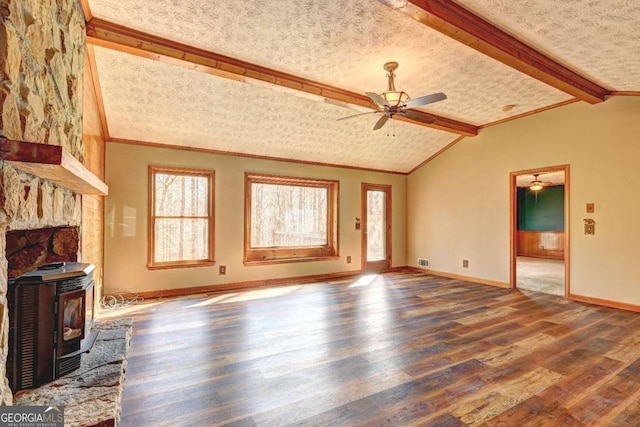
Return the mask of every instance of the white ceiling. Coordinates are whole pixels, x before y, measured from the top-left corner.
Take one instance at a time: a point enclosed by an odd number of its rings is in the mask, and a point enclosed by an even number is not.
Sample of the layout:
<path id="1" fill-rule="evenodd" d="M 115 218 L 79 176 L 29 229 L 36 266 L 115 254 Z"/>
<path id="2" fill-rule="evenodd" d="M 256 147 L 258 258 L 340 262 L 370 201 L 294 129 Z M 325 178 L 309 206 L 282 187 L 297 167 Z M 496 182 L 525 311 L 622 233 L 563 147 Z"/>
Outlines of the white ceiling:
<path id="1" fill-rule="evenodd" d="M 88 0 L 94 17 L 168 39 L 354 92 L 386 90 L 384 62 L 399 61 L 395 86 L 413 97 L 444 91 L 449 99 L 422 108 L 427 112 L 475 125 L 483 125 L 573 99 L 571 95 L 540 82 L 434 30 L 377 0 L 346 0 L 339 2 L 320 2 L 312 0 L 282 1 L 204 2 L 200 0 Z M 396 137 L 386 135 L 389 125 L 378 131 L 371 131 L 378 115 L 369 115 L 337 122 L 340 118 L 360 111 L 299 96 L 268 85 L 231 80 L 96 46 L 95 56 L 110 137 L 247 154 L 407 173 L 460 137 L 456 134 L 394 120 Z M 465 0 L 460 3 L 578 72 L 604 85 L 609 90 L 640 91 L 640 1 L 617 1 L 617 7 L 610 7 L 611 1 L 529 1 Z M 501 109 L 507 103 L 516 106 L 508 112 Z"/>

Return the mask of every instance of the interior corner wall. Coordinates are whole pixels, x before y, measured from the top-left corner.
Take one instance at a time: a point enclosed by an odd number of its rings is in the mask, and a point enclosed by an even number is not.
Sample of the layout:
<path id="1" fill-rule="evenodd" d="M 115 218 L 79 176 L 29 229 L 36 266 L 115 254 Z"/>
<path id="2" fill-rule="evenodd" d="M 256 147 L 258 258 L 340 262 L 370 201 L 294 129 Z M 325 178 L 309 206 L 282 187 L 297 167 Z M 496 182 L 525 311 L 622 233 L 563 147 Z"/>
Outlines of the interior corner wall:
<path id="1" fill-rule="evenodd" d="M 509 283 L 509 202 L 510 172 L 566 164 L 570 165 L 569 180 L 570 290 L 573 294 L 640 306 L 640 263 L 636 262 L 640 249 L 640 222 L 637 215 L 640 210 L 640 181 L 640 97 L 617 96 L 595 105 L 579 102 L 482 130 L 476 138 L 466 138 L 408 177 L 408 265 L 416 266 L 416 257 L 430 258 L 432 270 Z M 591 236 L 583 234 L 583 218 L 596 220 L 595 235 Z M 595 213 L 586 214 L 586 203 L 595 203 Z M 462 258 L 469 259 L 469 268 L 462 268 Z"/>
<path id="2" fill-rule="evenodd" d="M 392 267 L 406 266 L 406 175 L 364 171 L 360 170 L 257 159 L 189 151 L 114 143 L 106 143 L 106 180 L 110 190 L 105 203 L 105 257 L 104 286 L 106 295 L 121 292 L 158 292 L 163 290 L 220 285 L 274 279 L 285 279 L 313 275 L 320 275 L 361 270 L 361 231 L 355 229 L 355 219 L 361 217 L 361 182 L 392 185 Z M 243 266 L 244 225 L 244 172 L 253 172 L 288 176 L 339 180 L 339 260 L 302 262 L 255 266 Z M 153 270 L 147 269 L 147 236 L 148 168 L 149 164 L 192 168 L 211 169 L 215 171 L 215 266 Z M 218 265 L 226 265 L 226 276 L 218 275 Z M 352 264 L 346 264 L 346 256 L 352 256 Z"/>
<path id="3" fill-rule="evenodd" d="M 83 127 L 84 165 L 99 178 L 104 181 L 105 177 L 105 138 L 103 131 L 98 99 L 88 55 L 86 55 L 84 65 L 83 115 L 82 119 Z M 103 293 L 102 283 L 104 267 L 104 244 L 103 240 L 104 222 L 104 196 L 92 195 L 82 195 L 81 260 L 95 265 L 94 277 L 95 283 L 94 291 L 96 297 L 94 301 L 97 305 Z"/>

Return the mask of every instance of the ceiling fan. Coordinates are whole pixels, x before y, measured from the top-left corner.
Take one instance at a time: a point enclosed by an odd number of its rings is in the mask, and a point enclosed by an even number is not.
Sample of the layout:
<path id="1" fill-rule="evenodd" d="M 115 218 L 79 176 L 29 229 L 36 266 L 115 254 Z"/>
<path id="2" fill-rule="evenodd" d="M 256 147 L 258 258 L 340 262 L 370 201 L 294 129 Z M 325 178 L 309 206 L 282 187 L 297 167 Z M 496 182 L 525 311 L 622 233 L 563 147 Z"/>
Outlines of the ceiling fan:
<path id="1" fill-rule="evenodd" d="M 530 182 L 529 186 L 529 189 L 535 192 L 542 190 L 543 188 L 552 184 L 551 182 L 547 182 L 539 180 L 538 178 L 539 174 L 537 173 L 533 174 L 534 178 L 534 180 Z"/>
<path id="2" fill-rule="evenodd" d="M 348 116 L 337 120 L 342 120 L 367 114 L 372 114 L 381 113 L 382 117 L 374 125 L 373 130 L 377 130 L 383 127 L 386 122 L 395 115 L 403 116 L 413 120 L 428 124 L 435 122 L 435 118 L 409 110 L 408 108 L 421 106 L 440 101 L 447 98 L 444 93 L 436 93 L 412 99 L 409 96 L 406 92 L 396 90 L 394 82 L 394 72 L 398 67 L 398 62 L 386 62 L 383 67 L 387 72 L 388 84 L 388 90 L 380 94 L 372 92 L 364 92 L 377 106 L 379 110 Z"/>

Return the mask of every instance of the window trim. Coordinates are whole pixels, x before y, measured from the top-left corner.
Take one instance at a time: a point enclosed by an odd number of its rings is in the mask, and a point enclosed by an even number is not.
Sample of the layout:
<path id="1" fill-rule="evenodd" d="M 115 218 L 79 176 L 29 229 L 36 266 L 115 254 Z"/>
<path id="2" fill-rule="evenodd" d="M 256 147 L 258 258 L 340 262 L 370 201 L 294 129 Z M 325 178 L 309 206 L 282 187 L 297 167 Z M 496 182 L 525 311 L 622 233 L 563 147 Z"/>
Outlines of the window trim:
<path id="1" fill-rule="evenodd" d="M 215 265 L 215 254 L 214 250 L 215 234 L 215 171 L 206 169 L 183 168 L 177 167 L 153 165 L 148 165 L 148 204 L 147 221 L 148 225 L 147 252 L 148 256 L 147 263 L 147 268 L 151 270 L 158 269 L 186 268 L 193 267 L 211 266 Z M 195 176 L 203 176 L 207 178 L 208 185 L 209 189 L 208 194 L 208 208 L 209 212 L 208 219 L 208 256 L 206 259 L 194 260 L 185 260 L 158 262 L 154 261 L 155 249 L 155 222 L 156 218 L 154 209 L 155 203 L 155 177 L 156 173 L 167 173 L 176 175 Z M 190 216 L 186 217 L 174 217 L 177 218 L 194 218 Z"/>
<path id="2" fill-rule="evenodd" d="M 273 175 L 245 172 L 245 192 L 244 196 L 245 206 L 244 224 L 245 232 L 243 258 L 244 265 L 250 266 L 257 265 L 265 265 L 283 263 L 334 260 L 339 258 L 339 248 L 338 244 L 339 180 L 330 180 Z M 262 184 L 284 185 L 323 188 L 327 188 L 327 244 L 310 246 L 254 248 L 251 247 L 251 187 L 253 183 Z"/>

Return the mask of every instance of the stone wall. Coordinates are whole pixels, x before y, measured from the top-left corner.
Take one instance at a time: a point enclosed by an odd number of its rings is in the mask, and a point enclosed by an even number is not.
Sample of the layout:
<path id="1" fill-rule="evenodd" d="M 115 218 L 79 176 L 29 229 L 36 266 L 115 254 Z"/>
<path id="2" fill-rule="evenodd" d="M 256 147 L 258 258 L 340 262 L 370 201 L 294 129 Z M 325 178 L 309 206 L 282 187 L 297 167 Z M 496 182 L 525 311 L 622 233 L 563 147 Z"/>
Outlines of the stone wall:
<path id="1" fill-rule="evenodd" d="M 83 161 L 82 122 L 82 99 L 85 52 L 85 30 L 83 14 L 76 0 L 0 0 L 0 131 L 7 138 L 62 146 L 79 160 Z M 7 270 L 6 249 L 6 234 L 8 230 L 41 228 L 68 225 L 79 226 L 81 221 L 81 198 L 66 189 L 19 171 L 7 163 L 0 160 L 0 405 L 12 404 L 13 399 L 6 377 L 6 362 L 8 339 L 8 313 L 6 307 Z"/>
<path id="2" fill-rule="evenodd" d="M 6 257 L 8 261 L 8 275 L 9 279 L 18 277 L 34 270 L 44 264 L 71 261 L 78 261 L 79 241 L 78 229 L 74 227 L 51 227 L 49 228 L 8 231 L 6 235 Z"/>

